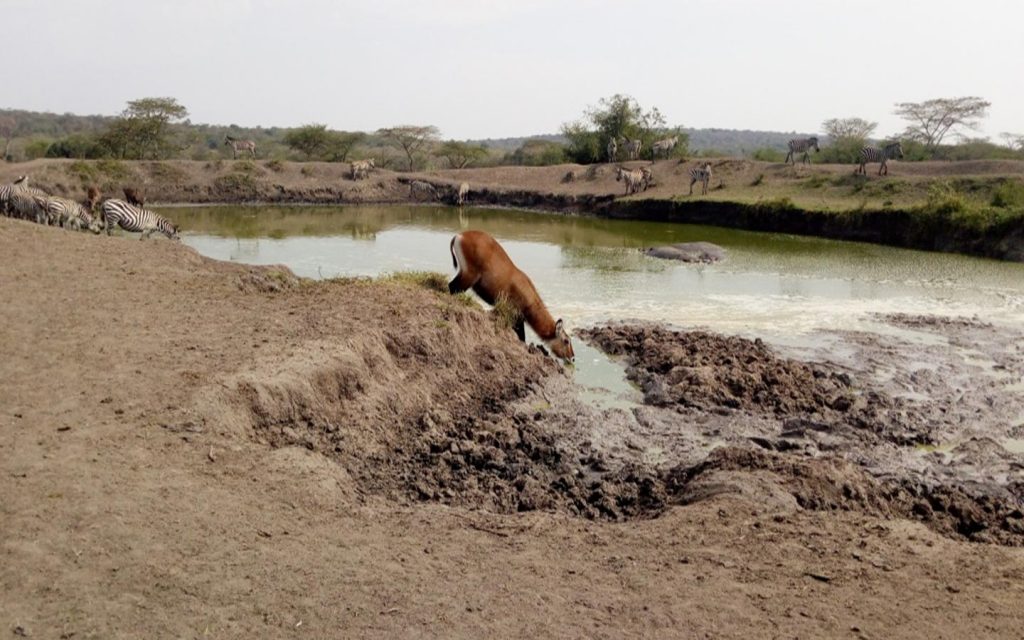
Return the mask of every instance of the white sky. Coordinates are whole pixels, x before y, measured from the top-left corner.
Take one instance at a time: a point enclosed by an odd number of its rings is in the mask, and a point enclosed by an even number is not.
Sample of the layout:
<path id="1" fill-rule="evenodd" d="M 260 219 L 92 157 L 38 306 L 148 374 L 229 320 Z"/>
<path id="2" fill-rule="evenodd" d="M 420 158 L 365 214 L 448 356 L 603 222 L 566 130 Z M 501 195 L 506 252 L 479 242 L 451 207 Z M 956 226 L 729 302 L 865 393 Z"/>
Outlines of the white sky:
<path id="1" fill-rule="evenodd" d="M 879 137 L 900 131 L 904 124 L 891 113 L 895 102 L 976 94 L 994 103 L 982 132 L 997 141 L 1000 131 L 1024 132 L 1024 2 L 1005 0 L 794 0 L 790 1 L 728 0 L 416 0 L 1 0 L 0 107 L 62 112 L 117 114 L 131 98 L 172 95 L 190 110 L 192 122 L 289 127 L 317 121 L 338 129 L 367 131 L 396 124 L 435 124 L 451 138 L 498 137 L 553 133 L 603 96 L 630 93 L 645 107 L 658 106 L 672 125 L 813 132 L 829 117 L 857 116 L 880 122 Z"/>

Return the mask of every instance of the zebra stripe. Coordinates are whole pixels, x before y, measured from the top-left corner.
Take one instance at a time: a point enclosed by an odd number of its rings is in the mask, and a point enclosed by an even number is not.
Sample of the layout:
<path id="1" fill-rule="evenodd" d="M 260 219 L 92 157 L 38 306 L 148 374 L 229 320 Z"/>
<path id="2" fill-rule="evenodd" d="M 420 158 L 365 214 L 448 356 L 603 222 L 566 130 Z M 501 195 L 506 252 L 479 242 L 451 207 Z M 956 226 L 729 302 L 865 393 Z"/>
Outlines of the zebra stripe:
<path id="1" fill-rule="evenodd" d="M 231 136 L 227 135 L 225 139 L 225 145 L 231 146 L 233 153 L 233 159 L 237 159 L 237 155 L 239 151 L 248 151 L 254 160 L 256 157 L 256 152 L 255 154 L 256 145 L 253 140 L 244 139 L 237 139 Z"/>
<path id="2" fill-rule="evenodd" d="M 29 220 L 34 220 L 38 223 L 43 224 L 48 223 L 45 205 L 41 205 L 39 199 L 44 200 L 50 196 L 39 188 L 24 186 L 27 182 L 15 186 L 11 194 L 9 206 L 14 217 Z"/>
<path id="3" fill-rule="evenodd" d="M 81 204 L 75 201 L 58 197 L 51 197 L 47 199 L 45 206 L 52 225 L 56 221 L 62 228 L 79 230 L 86 228 L 98 234 L 102 229 L 101 223 Z"/>
<path id="4" fill-rule="evenodd" d="M 615 162 L 616 160 L 618 148 L 615 138 L 611 138 L 608 143 L 606 148 L 608 161 L 610 163 Z"/>
<path id="5" fill-rule="evenodd" d="M 785 162 L 788 163 L 792 160 L 795 166 L 795 153 L 803 153 L 803 163 L 810 164 L 809 150 L 813 148 L 816 153 L 820 151 L 817 137 L 808 137 L 810 138 L 794 139 L 788 141 L 788 153 Z"/>
<path id="6" fill-rule="evenodd" d="M 711 162 L 705 160 L 705 162 L 689 170 L 689 174 L 691 177 L 689 196 L 693 194 L 693 185 L 699 181 L 702 185 L 702 195 L 706 195 L 709 183 L 712 177 L 712 173 Z"/>
<path id="7" fill-rule="evenodd" d="M 170 239 L 179 240 L 177 227 L 166 218 L 154 212 L 140 207 L 136 207 L 124 201 L 116 199 L 110 199 L 104 202 L 101 209 L 104 217 L 107 235 L 110 235 L 114 226 L 119 226 L 126 231 L 143 233 L 140 239 L 144 239 L 155 232 L 161 232 Z"/>
<path id="8" fill-rule="evenodd" d="M 642 140 L 638 139 L 633 140 L 624 140 L 624 146 L 628 159 L 633 160 L 638 158 L 642 149 Z"/>
<path id="9" fill-rule="evenodd" d="M 0 214 L 9 215 L 13 213 L 10 208 L 13 195 L 15 190 L 21 186 L 27 186 L 28 176 L 22 175 L 10 184 L 0 185 Z"/>
<path id="10" fill-rule="evenodd" d="M 880 166 L 878 171 L 878 175 L 888 174 L 887 159 L 901 159 L 904 157 L 901 142 L 897 142 L 886 145 L 882 150 L 874 147 L 865 147 L 860 150 L 860 162 L 855 174 L 861 174 L 866 175 L 866 164 L 870 162 L 879 162 Z"/>
<path id="11" fill-rule="evenodd" d="M 624 181 L 626 188 L 625 195 L 630 195 L 636 193 L 641 190 L 641 187 L 646 188 L 644 171 L 640 169 L 628 170 L 621 167 L 617 167 L 616 172 L 616 181 Z"/>
<path id="12" fill-rule="evenodd" d="M 375 169 L 375 162 L 371 157 L 370 159 L 354 161 L 351 164 L 351 178 L 354 180 L 362 179 L 368 176 L 371 170 Z"/>
<path id="13" fill-rule="evenodd" d="M 652 159 L 656 159 L 659 154 L 663 154 L 668 158 L 671 154 L 678 141 L 678 136 L 674 136 L 672 137 L 656 141 L 652 145 Z"/>

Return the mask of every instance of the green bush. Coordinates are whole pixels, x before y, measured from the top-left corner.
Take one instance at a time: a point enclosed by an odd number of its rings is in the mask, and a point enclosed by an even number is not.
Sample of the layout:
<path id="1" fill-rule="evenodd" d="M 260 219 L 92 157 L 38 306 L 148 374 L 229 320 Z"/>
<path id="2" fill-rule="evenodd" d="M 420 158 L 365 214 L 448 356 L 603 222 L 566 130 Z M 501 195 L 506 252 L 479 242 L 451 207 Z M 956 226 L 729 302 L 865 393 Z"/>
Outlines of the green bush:
<path id="1" fill-rule="evenodd" d="M 949 215 L 966 213 L 969 209 L 968 203 L 961 193 L 956 190 L 951 184 L 944 182 L 937 182 L 929 186 L 927 202 L 924 207 L 925 211 L 934 214 Z"/>
<path id="2" fill-rule="evenodd" d="M 991 201 L 992 206 L 1005 209 L 1024 207 L 1024 184 L 1016 180 L 1007 180 L 996 187 L 993 193 Z"/>
<path id="3" fill-rule="evenodd" d="M 279 159 L 273 159 L 266 162 L 265 166 L 272 171 L 279 173 L 283 171 L 285 167 L 284 163 Z"/>

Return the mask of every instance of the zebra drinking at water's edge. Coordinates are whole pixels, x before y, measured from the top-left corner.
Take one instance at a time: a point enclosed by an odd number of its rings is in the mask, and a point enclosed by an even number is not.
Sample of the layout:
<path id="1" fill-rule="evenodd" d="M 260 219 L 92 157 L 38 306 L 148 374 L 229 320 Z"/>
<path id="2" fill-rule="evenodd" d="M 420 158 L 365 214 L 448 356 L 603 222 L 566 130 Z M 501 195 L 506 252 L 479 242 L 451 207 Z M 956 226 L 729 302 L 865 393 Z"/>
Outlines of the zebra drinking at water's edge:
<path id="1" fill-rule="evenodd" d="M 119 226 L 128 232 L 142 232 L 141 240 L 155 232 L 160 232 L 170 239 L 179 240 L 178 227 L 162 216 L 152 211 L 140 207 L 136 207 L 124 201 L 116 199 L 111 199 L 104 202 L 101 208 L 104 217 L 107 236 L 111 233 L 114 226 Z"/>
<path id="2" fill-rule="evenodd" d="M 865 147 L 860 150 L 860 162 L 855 174 L 861 174 L 866 175 L 866 164 L 870 162 L 880 162 L 880 166 L 878 171 L 878 175 L 888 174 L 887 159 L 902 159 L 904 155 L 900 141 L 886 145 L 883 149 L 871 147 Z"/>
<path id="3" fill-rule="evenodd" d="M 788 141 L 788 153 L 786 157 L 785 163 L 789 163 L 791 159 L 795 166 L 795 153 L 803 153 L 802 162 L 806 164 L 810 164 L 809 150 L 813 148 L 816 153 L 820 151 L 817 137 L 811 137 L 800 139 L 793 139 Z"/>
<path id="4" fill-rule="evenodd" d="M 256 157 L 255 150 L 256 146 L 255 142 L 252 140 L 237 139 L 229 135 L 226 135 L 224 144 L 230 146 L 233 151 L 233 159 L 237 159 L 237 155 L 239 151 L 248 151 L 254 160 Z"/>

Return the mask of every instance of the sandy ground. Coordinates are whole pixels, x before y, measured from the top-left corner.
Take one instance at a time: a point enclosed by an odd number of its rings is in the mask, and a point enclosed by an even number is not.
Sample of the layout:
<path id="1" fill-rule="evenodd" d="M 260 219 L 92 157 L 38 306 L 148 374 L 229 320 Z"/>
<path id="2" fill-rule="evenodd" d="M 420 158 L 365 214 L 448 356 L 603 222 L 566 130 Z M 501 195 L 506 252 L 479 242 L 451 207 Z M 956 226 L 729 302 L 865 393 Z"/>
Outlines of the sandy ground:
<path id="1" fill-rule="evenodd" d="M 704 348 L 722 356 L 761 354 L 750 375 L 724 390 L 709 383 L 726 360 L 694 365 L 684 354 L 694 336 L 658 335 L 644 351 L 643 327 L 596 329 L 646 383 L 646 404 L 632 412 L 595 410 L 576 402 L 571 381 L 554 362 L 524 348 L 483 313 L 443 294 L 401 284 L 296 281 L 284 268 L 253 268 L 207 260 L 177 243 L 89 236 L 0 218 L 0 628 L 0 633 L 41 638 L 463 637 L 938 638 L 1018 637 L 1024 625 L 1024 555 L 1013 528 L 1022 514 L 1009 512 L 1021 458 L 1008 458 L 1000 475 L 972 485 L 970 474 L 947 477 L 882 459 L 910 443 L 961 439 L 1005 420 L 998 410 L 971 422 L 989 382 L 938 353 L 933 377 L 899 368 L 887 381 L 876 370 L 900 359 L 899 345 L 866 340 L 849 362 L 784 361 L 761 346 L 713 336 Z M 1022 354 L 992 349 L 1010 334 L 911 318 L 895 318 L 986 354 L 1011 375 L 1021 375 Z M 938 486 L 973 492 L 956 510 L 994 509 L 984 528 L 966 532 L 913 507 Z M 963 379 L 970 389 L 945 405 L 964 420 L 937 419 L 941 403 L 900 404 L 899 385 L 936 390 Z M 920 495 L 887 493 L 886 467 L 920 478 Z M 782 399 L 809 371 L 819 393 Z M 692 443 L 716 436 L 727 442 L 710 458 Z M 734 417 L 737 429 L 698 425 Z M 876 429 L 861 429 L 852 417 L 871 416 Z M 890 410 L 910 417 L 890 422 Z"/>

